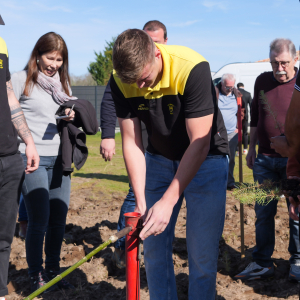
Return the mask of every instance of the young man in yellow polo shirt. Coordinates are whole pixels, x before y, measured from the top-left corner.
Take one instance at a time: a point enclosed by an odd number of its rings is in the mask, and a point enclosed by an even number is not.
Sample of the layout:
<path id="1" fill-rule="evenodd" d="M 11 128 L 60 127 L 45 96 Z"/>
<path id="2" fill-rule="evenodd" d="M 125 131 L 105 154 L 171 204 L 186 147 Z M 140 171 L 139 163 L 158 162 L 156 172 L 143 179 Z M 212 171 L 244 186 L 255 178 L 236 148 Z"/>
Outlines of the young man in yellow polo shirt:
<path id="1" fill-rule="evenodd" d="M 136 199 L 136 210 L 144 216 L 144 227 L 140 235 L 144 242 L 145 265 L 151 300 L 177 300 L 176 286 L 172 256 L 172 245 L 177 217 L 184 197 L 187 204 L 187 244 L 189 259 L 189 299 L 200 299 L 211 300 L 215 298 L 215 287 L 219 239 L 222 233 L 224 223 L 229 150 L 226 131 L 222 116 L 217 106 L 215 92 L 211 79 L 209 64 L 201 55 L 186 47 L 154 44 L 150 36 L 142 30 L 130 29 L 118 36 L 113 48 L 113 63 L 115 71 L 110 83 L 122 134 L 124 159 Z M 149 137 L 149 142 L 145 157 L 142 142 L 140 120 L 145 123 Z"/>

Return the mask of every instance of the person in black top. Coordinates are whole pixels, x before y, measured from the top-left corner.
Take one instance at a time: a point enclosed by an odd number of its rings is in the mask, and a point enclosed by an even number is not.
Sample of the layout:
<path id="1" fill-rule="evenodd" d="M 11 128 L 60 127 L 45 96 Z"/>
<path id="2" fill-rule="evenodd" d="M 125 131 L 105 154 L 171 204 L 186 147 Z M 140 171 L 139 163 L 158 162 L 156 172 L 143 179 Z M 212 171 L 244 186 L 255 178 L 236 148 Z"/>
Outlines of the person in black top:
<path id="1" fill-rule="evenodd" d="M 113 100 L 109 81 L 106 87 L 101 104 L 101 110 L 100 114 L 101 122 L 102 140 L 100 146 L 100 152 L 105 160 L 110 161 L 115 153 L 115 138 L 116 115 L 115 106 Z M 147 22 L 142 29 L 148 33 L 155 43 L 166 44 L 168 39 L 167 36 L 167 31 L 165 25 L 157 20 Z M 131 187 L 129 184 L 129 191 L 121 208 L 119 217 L 117 230 L 119 231 L 125 228 L 125 220 L 124 213 L 133 212 L 135 207 L 135 198 Z M 112 259 L 118 268 L 125 268 L 125 237 L 118 240 L 115 244 L 115 251 L 113 252 Z M 144 149 L 146 149 L 148 144 L 148 135 L 143 121 L 141 124 L 142 132 L 142 136 Z"/>
<path id="2" fill-rule="evenodd" d="M 243 136 L 242 140 L 244 147 L 243 154 L 245 154 L 245 156 L 248 152 L 247 147 L 248 149 L 248 105 L 251 110 L 252 99 L 251 94 L 245 90 L 244 89 L 244 84 L 242 83 L 238 83 L 237 86 L 238 89 L 242 94 L 243 107 L 245 108 L 245 115 L 243 120 L 242 127 Z"/>
<path id="3" fill-rule="evenodd" d="M 22 184 L 24 179 L 24 168 L 26 173 L 34 172 L 39 166 L 39 157 L 30 131 L 28 127 L 22 110 L 15 96 L 11 82 L 9 67 L 8 53 L 5 41 L 0 37 L 0 131 L 0 228 L 0 300 L 5 300 L 4 296 L 8 294 L 7 281 L 10 251 L 14 233 Z M 18 143 L 17 136 L 23 139 L 27 147 L 26 154 L 28 161 L 27 165 L 25 169 L 22 157 L 18 151 Z M 0 15 L 0 24 L 4 25 L 3 20 Z"/>
<path id="4" fill-rule="evenodd" d="M 177 299 L 176 285 L 172 255 L 172 245 L 177 217 L 184 197 L 187 205 L 187 230 L 186 237 L 189 259 L 189 299 L 215 300 L 215 287 L 219 242 L 224 224 L 229 151 L 226 130 L 221 112 L 218 108 L 215 90 L 212 82 L 209 64 L 202 55 L 186 47 L 155 44 L 146 32 L 136 29 L 129 29 L 118 36 L 113 49 L 113 61 L 114 71 L 110 84 L 122 135 L 123 153 L 126 166 L 136 199 L 135 212 L 140 213 L 144 221 L 140 236 L 144 243 L 144 255 L 148 286 L 151 300 Z M 145 156 L 141 135 L 140 121 L 145 123 L 149 138 Z"/>

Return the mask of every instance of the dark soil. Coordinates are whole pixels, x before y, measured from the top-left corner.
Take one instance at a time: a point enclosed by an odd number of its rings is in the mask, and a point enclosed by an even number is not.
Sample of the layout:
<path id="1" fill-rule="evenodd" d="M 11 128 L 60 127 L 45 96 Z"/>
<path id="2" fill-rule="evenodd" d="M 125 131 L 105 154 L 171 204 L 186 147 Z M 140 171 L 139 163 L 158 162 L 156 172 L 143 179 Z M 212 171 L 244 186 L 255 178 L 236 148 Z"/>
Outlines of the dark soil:
<path id="1" fill-rule="evenodd" d="M 242 271 L 251 260 L 251 254 L 255 245 L 255 214 L 253 205 L 244 205 L 244 216 L 246 257 L 241 260 L 240 249 L 240 203 L 232 197 L 232 192 L 227 192 L 227 198 L 225 226 L 219 246 L 218 272 L 216 286 L 217 290 L 216 299 L 221 300 L 241 300 L 284 299 L 294 300 L 299 299 L 298 293 L 299 287 L 297 283 L 288 282 L 289 264 L 289 254 L 288 250 L 289 236 L 289 225 L 288 213 L 285 201 L 279 200 L 278 205 L 278 210 L 275 220 L 276 243 L 273 257 L 276 268 L 274 279 L 266 281 L 251 281 L 244 283 L 232 279 L 234 275 Z M 100 244 L 107 240 L 117 229 L 117 223 L 120 209 L 125 195 L 112 194 L 109 201 L 103 199 L 102 195 L 96 200 L 90 198 L 92 193 L 90 188 L 86 188 L 71 193 L 71 202 L 67 220 L 67 226 L 61 254 L 61 266 L 63 270 L 71 266 Z M 110 246 L 104 250 L 100 251 L 95 257 L 82 265 L 65 278 L 77 288 L 73 291 L 58 291 L 45 294 L 37 299 L 56 300 L 64 299 L 75 300 L 126 300 L 126 281 L 125 270 L 117 269 L 112 262 L 111 257 L 114 246 Z M 188 300 L 188 257 L 186 245 L 186 207 L 184 202 L 175 228 L 175 238 L 173 250 L 173 259 L 179 300 Z M 30 294 L 29 282 L 26 259 L 25 242 L 16 235 L 13 240 L 9 272 L 9 279 L 14 289 L 6 300 L 21 300 Z M 149 294 L 143 261 L 141 267 L 141 300 L 149 300 Z M 83 179 L 74 177 L 73 181 Z"/>

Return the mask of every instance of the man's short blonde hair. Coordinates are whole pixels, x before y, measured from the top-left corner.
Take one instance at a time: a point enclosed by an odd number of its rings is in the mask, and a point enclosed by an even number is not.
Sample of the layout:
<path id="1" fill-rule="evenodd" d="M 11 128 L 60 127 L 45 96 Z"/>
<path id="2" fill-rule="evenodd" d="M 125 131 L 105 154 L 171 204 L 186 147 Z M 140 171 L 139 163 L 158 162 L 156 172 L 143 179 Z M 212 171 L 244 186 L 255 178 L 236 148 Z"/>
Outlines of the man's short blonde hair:
<path id="1" fill-rule="evenodd" d="M 155 45 L 153 41 L 149 35 L 142 30 L 136 29 L 128 29 L 119 35 L 116 40 L 114 44 L 113 51 L 113 66 L 118 76 L 123 83 L 131 84 L 137 82 L 141 75 L 146 65 L 154 61 L 155 53 Z"/>

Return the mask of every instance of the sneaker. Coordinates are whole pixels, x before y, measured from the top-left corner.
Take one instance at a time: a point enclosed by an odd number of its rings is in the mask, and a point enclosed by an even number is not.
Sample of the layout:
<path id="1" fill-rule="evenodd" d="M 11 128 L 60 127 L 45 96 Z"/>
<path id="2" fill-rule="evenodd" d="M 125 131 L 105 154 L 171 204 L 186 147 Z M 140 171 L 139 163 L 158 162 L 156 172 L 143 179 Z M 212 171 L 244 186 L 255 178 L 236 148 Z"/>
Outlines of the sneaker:
<path id="1" fill-rule="evenodd" d="M 112 260 L 118 268 L 122 269 L 126 267 L 125 256 L 125 250 L 119 249 L 120 248 L 115 248 L 115 250 L 112 255 Z"/>
<path id="2" fill-rule="evenodd" d="M 236 151 L 235 156 L 238 157 L 239 157 L 239 153 L 240 152 Z"/>
<path id="3" fill-rule="evenodd" d="M 299 282 L 300 280 L 300 265 L 292 264 L 291 263 L 289 275 L 289 280 L 293 282 Z"/>
<path id="4" fill-rule="evenodd" d="M 26 235 L 28 222 L 26 221 L 20 221 L 19 224 L 19 236 L 21 239 L 25 239 Z"/>
<path id="5" fill-rule="evenodd" d="M 44 272 L 39 272 L 38 275 L 32 276 L 30 278 L 31 293 L 32 293 L 38 289 L 45 285 L 50 281 L 47 276 L 46 276 Z M 43 292 L 45 293 L 56 290 L 57 288 L 55 284 L 54 286 L 53 286 Z"/>
<path id="6" fill-rule="evenodd" d="M 62 279 L 54 285 L 61 289 L 75 289 L 75 287 L 66 280 L 64 279 Z M 47 270 L 46 268 L 46 274 L 49 279 L 50 280 L 51 280 L 56 277 L 56 276 L 60 274 L 60 270 L 52 269 Z"/>
<path id="7" fill-rule="evenodd" d="M 246 149 L 243 150 L 243 155 L 247 155 L 248 154 L 248 150 Z"/>
<path id="8" fill-rule="evenodd" d="M 255 262 L 252 262 L 245 268 L 246 269 L 237 275 L 233 277 L 235 278 L 233 279 L 237 280 L 239 279 L 243 281 L 250 280 L 260 279 L 264 279 L 269 278 L 274 276 L 274 266 L 270 267 L 263 267 L 259 265 Z"/>

